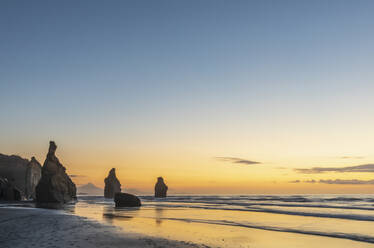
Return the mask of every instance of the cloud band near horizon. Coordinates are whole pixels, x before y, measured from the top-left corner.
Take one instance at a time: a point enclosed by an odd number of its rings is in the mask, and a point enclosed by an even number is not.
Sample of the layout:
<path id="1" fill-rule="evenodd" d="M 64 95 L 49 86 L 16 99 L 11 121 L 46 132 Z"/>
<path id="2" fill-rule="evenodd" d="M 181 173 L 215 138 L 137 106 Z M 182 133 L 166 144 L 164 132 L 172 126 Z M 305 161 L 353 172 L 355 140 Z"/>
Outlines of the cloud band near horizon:
<path id="1" fill-rule="evenodd" d="M 303 180 L 305 181 L 297 180 L 291 181 L 288 183 L 315 183 L 340 185 L 374 185 L 374 179 L 372 180 L 368 180 L 350 179 L 322 179 L 318 181 L 313 179 L 309 180 Z"/>
<path id="2" fill-rule="evenodd" d="M 374 164 L 365 164 L 363 165 L 354 166 L 340 167 L 316 167 L 304 169 L 305 168 L 298 168 L 294 169 L 296 172 L 304 174 L 315 174 L 329 172 L 339 172 L 343 173 L 348 172 L 374 172 Z"/>
<path id="3" fill-rule="evenodd" d="M 244 164 L 249 165 L 262 164 L 261 162 L 249 160 L 240 158 L 232 157 L 216 157 L 216 159 L 221 161 L 234 163 L 237 164 Z"/>

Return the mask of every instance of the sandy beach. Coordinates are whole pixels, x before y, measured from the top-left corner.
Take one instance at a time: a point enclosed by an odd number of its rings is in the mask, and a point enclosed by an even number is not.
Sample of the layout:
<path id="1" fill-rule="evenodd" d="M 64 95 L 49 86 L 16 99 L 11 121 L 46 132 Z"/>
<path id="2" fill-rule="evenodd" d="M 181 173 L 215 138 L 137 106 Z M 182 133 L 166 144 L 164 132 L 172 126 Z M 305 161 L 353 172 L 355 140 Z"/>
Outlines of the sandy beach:
<path id="1" fill-rule="evenodd" d="M 127 233 L 119 227 L 105 225 L 93 220 L 69 214 L 59 210 L 53 210 L 41 209 L 12 207 L 14 208 L 0 208 L 0 247 L 5 248 L 30 248 L 34 247 L 39 248 L 57 248 L 70 247 L 75 248 L 98 247 L 102 248 L 111 247 L 132 247 L 136 248 L 151 247 L 176 247 L 185 248 L 208 247 L 206 246 L 200 246 L 190 243 L 173 241 L 164 239 L 153 238 L 132 233 Z"/>

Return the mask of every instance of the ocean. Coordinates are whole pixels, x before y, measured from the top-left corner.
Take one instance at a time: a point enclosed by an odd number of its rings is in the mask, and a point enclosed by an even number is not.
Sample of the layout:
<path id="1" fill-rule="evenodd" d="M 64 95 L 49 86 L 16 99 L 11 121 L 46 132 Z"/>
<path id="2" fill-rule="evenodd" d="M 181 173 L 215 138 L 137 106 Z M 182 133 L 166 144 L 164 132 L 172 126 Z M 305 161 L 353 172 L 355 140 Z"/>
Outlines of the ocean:
<path id="1" fill-rule="evenodd" d="M 204 244 L 208 247 L 327 247 L 374 247 L 374 195 L 369 195 L 174 195 L 157 199 L 152 196 L 140 196 L 143 206 L 139 208 L 114 208 L 114 201 L 100 196 L 79 196 L 78 201 L 75 205 L 69 205 L 65 210 L 71 213 L 97 220 L 104 223 L 121 227 L 126 231 L 182 241 Z"/>

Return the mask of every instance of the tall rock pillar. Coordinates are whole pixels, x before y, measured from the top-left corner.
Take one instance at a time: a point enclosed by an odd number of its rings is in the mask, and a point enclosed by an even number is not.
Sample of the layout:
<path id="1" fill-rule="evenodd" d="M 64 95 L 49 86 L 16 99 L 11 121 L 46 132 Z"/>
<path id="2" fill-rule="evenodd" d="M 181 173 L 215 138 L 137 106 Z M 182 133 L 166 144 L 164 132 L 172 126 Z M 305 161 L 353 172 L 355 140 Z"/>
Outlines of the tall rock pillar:
<path id="1" fill-rule="evenodd" d="M 155 197 L 166 197 L 167 195 L 168 186 L 164 183 L 164 181 L 162 177 L 158 177 L 157 183 L 155 185 Z"/>
<path id="2" fill-rule="evenodd" d="M 61 164 L 55 154 L 57 147 L 54 141 L 50 141 L 49 150 L 45 161 L 42 168 L 42 175 L 40 180 L 36 188 L 36 199 L 38 203 L 59 203 L 63 204 L 71 201 L 76 199 L 76 187 L 66 172 L 66 168 Z"/>
<path id="3" fill-rule="evenodd" d="M 119 181 L 116 176 L 115 169 L 116 168 L 112 168 L 109 173 L 107 177 L 104 181 L 105 182 L 104 195 L 105 198 L 114 198 L 115 194 L 121 192 L 121 185 Z"/>

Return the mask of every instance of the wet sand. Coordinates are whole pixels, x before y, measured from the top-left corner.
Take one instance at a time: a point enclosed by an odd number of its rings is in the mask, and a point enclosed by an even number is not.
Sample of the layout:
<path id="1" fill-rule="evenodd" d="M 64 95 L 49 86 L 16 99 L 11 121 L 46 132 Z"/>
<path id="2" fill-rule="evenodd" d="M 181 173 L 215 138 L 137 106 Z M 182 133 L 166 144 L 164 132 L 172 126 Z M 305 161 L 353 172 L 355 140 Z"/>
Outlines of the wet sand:
<path id="1" fill-rule="evenodd" d="M 42 209 L 13 207 L 15 208 L 0 208 L 0 248 L 62 248 L 66 247 L 77 248 L 93 248 L 98 247 L 102 248 L 131 247 L 137 248 L 170 247 L 187 248 L 208 247 L 206 246 L 201 246 L 186 242 L 180 242 L 159 238 L 150 237 L 133 233 L 128 233 L 124 230 L 118 227 L 103 224 L 96 221 L 66 213 L 62 211 Z"/>

